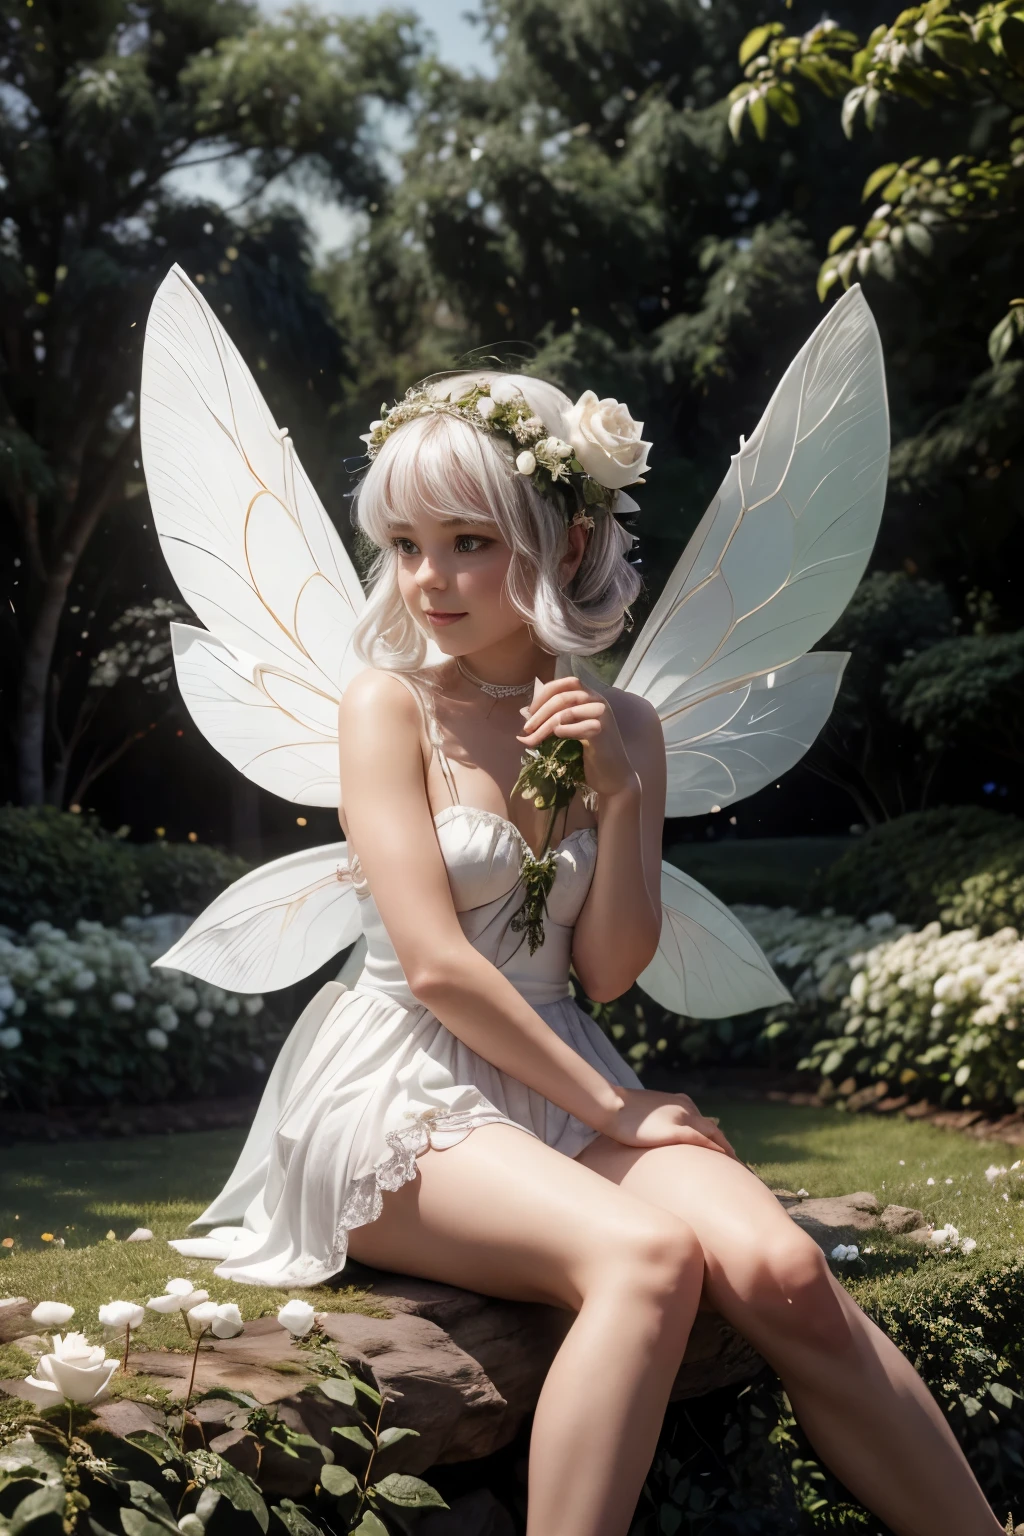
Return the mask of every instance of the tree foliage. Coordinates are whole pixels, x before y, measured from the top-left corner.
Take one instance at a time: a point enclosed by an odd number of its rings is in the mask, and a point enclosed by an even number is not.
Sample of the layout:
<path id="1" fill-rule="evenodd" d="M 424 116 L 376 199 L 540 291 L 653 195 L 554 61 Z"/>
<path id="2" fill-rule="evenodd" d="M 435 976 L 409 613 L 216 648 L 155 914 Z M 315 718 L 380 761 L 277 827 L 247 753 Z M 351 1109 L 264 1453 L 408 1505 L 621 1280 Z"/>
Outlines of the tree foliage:
<path id="1" fill-rule="evenodd" d="M 302 173 L 356 206 L 379 195 L 383 177 L 365 128 L 368 99 L 401 102 L 409 89 L 416 42 L 409 17 L 387 12 L 372 21 L 319 17 L 301 7 L 283 21 L 262 21 L 249 0 L 85 0 L 73 6 L 3 0 L 0 4 L 0 156 L 5 172 L 4 217 L 0 229 L 0 308 L 3 372 L 0 394 L 0 490 L 4 505 L 3 546 L 14 573 L 4 619 L 10 665 L 3 688 L 15 726 L 18 789 L 25 803 L 62 800 L 88 661 L 79 642 L 93 637 L 67 621 L 68 595 L 78 577 L 93 597 L 104 578 L 88 568 L 97 534 L 139 487 L 136 417 L 140 344 L 149 297 L 173 260 L 178 259 L 217 301 L 228 324 L 261 339 L 259 367 L 272 365 L 279 395 L 308 380 L 308 394 L 324 396 L 343 366 L 337 335 L 311 284 L 304 230 L 288 216 L 241 220 L 176 196 L 170 175 L 184 164 L 235 163 L 249 207 L 275 176 Z"/>

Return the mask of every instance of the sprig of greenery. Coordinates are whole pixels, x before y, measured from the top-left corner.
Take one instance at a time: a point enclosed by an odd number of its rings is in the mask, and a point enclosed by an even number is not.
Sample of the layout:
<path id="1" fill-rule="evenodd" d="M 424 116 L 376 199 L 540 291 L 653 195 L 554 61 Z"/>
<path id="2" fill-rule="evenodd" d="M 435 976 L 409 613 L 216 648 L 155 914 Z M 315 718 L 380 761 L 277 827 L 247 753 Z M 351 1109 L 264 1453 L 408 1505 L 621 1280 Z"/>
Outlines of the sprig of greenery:
<path id="1" fill-rule="evenodd" d="M 550 844 L 557 814 L 570 804 L 579 786 L 583 784 L 583 746 L 579 740 L 551 736 L 538 747 L 526 749 L 521 769 L 512 793 L 532 802 L 535 808 L 551 812 L 540 856 L 524 851 L 520 873 L 525 887 L 524 902 L 511 920 L 510 928 L 517 933 L 525 931 L 531 955 L 543 944 L 545 904 L 556 874 L 555 853 Z"/>

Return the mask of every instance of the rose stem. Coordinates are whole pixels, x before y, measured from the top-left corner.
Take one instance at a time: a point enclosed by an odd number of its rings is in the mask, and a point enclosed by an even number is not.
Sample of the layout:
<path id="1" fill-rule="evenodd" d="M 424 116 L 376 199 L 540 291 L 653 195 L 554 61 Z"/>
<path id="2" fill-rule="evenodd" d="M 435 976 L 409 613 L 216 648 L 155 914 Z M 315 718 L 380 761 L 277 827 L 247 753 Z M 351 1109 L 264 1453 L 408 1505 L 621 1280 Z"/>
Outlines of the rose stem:
<path id="1" fill-rule="evenodd" d="M 130 1324 L 126 1323 L 125 1336 L 125 1341 L 124 1354 L 122 1362 L 122 1370 L 123 1374 L 127 1374 L 127 1370 L 130 1344 Z"/>
<path id="2" fill-rule="evenodd" d="M 194 1386 L 200 1345 L 203 1338 L 208 1329 L 202 1326 L 199 1333 L 195 1338 L 195 1345 L 187 1394 L 182 1410 L 181 1441 L 183 1448 L 184 1428 Z"/>

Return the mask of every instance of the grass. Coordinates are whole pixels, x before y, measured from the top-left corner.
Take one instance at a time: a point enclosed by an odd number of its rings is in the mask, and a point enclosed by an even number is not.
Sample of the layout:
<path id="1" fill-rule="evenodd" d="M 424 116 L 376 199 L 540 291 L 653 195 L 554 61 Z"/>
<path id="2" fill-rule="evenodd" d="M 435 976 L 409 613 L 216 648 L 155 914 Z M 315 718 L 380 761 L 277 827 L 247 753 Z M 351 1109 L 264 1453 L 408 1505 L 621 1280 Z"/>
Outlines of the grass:
<path id="1" fill-rule="evenodd" d="M 182 1235 L 232 1167 L 244 1133 L 232 1130 L 78 1144 L 24 1145 L 6 1150 L 0 1164 L 0 1236 L 15 1236 L 15 1245 L 0 1262 L 0 1295 L 62 1300 L 77 1307 L 75 1324 L 100 1337 L 93 1323 L 97 1306 L 114 1298 L 144 1301 L 162 1290 L 171 1276 L 186 1275 L 218 1301 L 235 1300 L 248 1320 L 276 1310 L 288 1294 L 304 1294 L 322 1310 L 375 1310 L 365 1293 L 351 1286 L 290 1293 L 226 1282 L 212 1275 L 212 1261 L 182 1258 L 166 1246 L 165 1238 Z M 977 1265 L 1024 1255 L 1024 1178 L 1020 1169 L 989 1184 L 984 1169 L 1016 1160 L 1005 1144 L 980 1142 L 898 1119 L 846 1115 L 833 1110 L 705 1097 L 700 1108 L 719 1117 L 738 1150 L 770 1185 L 826 1196 L 870 1189 L 882 1202 L 916 1206 L 936 1225 L 951 1223 L 978 1242 L 974 1255 L 943 1258 L 879 1233 L 864 1239 L 875 1252 L 849 1278 L 858 1283 L 912 1272 L 935 1263 Z M 144 1327 L 145 1347 L 186 1348 L 181 1320 L 150 1314 Z M 154 1241 L 128 1244 L 122 1240 L 138 1225 L 153 1229 Z M 64 1238 L 65 1247 L 41 1241 L 44 1231 Z"/>
<path id="2" fill-rule="evenodd" d="M 244 1139 L 244 1131 L 234 1130 L 63 1144 L 24 1144 L 4 1150 L 0 1162 L 0 1238 L 14 1237 L 14 1248 L 0 1250 L 0 1297 L 22 1296 L 63 1301 L 76 1307 L 75 1325 L 100 1342 L 102 1332 L 95 1320 L 97 1306 L 115 1298 L 142 1302 L 164 1290 L 168 1278 L 186 1276 L 218 1302 L 236 1301 L 246 1321 L 276 1311 L 290 1295 L 303 1295 L 321 1310 L 381 1313 L 357 1288 L 322 1286 L 299 1292 L 232 1284 L 213 1275 L 213 1261 L 184 1258 L 166 1246 L 166 1238 L 183 1236 L 230 1172 Z M 138 1340 L 143 1348 L 188 1349 L 181 1318 L 149 1313 Z M 128 1234 L 141 1225 L 154 1231 L 153 1241 L 125 1243 Z M 23 1373 L 4 1370 L 0 1353 L 0 1377 Z M 44 1232 L 65 1243 L 43 1242 Z"/>

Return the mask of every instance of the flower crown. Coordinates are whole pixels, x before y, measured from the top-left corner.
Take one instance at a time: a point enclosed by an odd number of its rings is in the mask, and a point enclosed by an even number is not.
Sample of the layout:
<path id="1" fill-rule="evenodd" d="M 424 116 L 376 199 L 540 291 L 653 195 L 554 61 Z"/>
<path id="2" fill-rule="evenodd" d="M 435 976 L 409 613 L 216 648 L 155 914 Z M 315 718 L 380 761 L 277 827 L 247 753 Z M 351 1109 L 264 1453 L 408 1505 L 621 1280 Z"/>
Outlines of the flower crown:
<path id="1" fill-rule="evenodd" d="M 628 484 L 642 483 L 651 444 L 641 439 L 643 423 L 633 420 L 626 406 L 611 398 L 599 399 L 593 391 L 586 391 L 575 404 L 552 384 L 522 375 L 459 374 L 412 387 L 401 401 L 382 407 L 382 414 L 361 437 L 371 461 L 391 434 L 406 422 L 432 412 L 455 415 L 481 430 L 502 437 L 511 447 L 517 472 L 530 478 L 541 493 L 565 504 L 565 493 L 572 497 L 575 512 L 570 521 L 593 528 L 595 514 L 623 514 L 637 510 L 637 503 L 621 489 Z"/>

